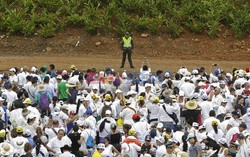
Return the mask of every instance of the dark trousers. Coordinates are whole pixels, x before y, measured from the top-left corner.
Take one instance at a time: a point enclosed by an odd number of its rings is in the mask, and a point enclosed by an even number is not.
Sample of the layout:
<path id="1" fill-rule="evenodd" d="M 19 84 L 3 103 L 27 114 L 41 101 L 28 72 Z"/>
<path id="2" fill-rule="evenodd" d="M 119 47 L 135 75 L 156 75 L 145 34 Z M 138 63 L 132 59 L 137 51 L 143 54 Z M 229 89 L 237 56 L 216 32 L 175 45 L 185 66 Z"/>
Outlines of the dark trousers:
<path id="1" fill-rule="evenodd" d="M 130 48 L 124 48 L 123 51 L 123 55 L 121 67 L 125 67 L 124 66 L 126 60 L 126 56 L 128 53 L 128 59 L 131 69 L 133 66 L 132 59 L 131 55 L 132 57 L 132 49 Z"/>

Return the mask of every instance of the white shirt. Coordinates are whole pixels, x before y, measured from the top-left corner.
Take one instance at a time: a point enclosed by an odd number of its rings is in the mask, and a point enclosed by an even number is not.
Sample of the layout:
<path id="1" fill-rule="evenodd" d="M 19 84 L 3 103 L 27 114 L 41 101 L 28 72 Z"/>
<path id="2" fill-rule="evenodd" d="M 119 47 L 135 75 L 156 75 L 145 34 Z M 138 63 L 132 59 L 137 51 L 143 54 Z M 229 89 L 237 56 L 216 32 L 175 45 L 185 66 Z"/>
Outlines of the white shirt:
<path id="1" fill-rule="evenodd" d="M 143 143 L 145 139 L 146 135 L 147 135 L 150 133 L 148 132 L 150 127 L 148 123 L 145 121 L 144 122 L 140 121 L 135 123 L 134 123 L 132 127 L 136 132 L 137 137 L 140 142 Z"/>
<path id="2" fill-rule="evenodd" d="M 9 78 L 10 83 L 12 84 L 14 82 L 18 83 L 16 82 L 18 82 L 18 78 L 17 75 L 13 74 L 15 75 L 10 75 Z"/>
<path id="3" fill-rule="evenodd" d="M 189 82 L 185 82 L 180 86 L 180 90 L 184 92 L 186 98 L 192 98 L 195 90 L 195 85 Z"/>
<path id="4" fill-rule="evenodd" d="M 64 127 L 65 127 L 65 123 L 68 118 L 69 118 L 67 114 L 66 114 L 62 111 L 58 112 L 60 113 L 56 112 L 58 113 L 54 112 L 53 116 L 52 114 L 53 120 L 58 120 L 59 124 L 59 126 Z"/>
<path id="5" fill-rule="evenodd" d="M 161 157 L 166 154 L 166 146 L 164 145 L 162 145 L 158 147 L 156 151 L 156 157 Z"/>
<path id="6" fill-rule="evenodd" d="M 168 104 L 166 105 L 167 104 L 162 104 L 160 107 L 158 115 L 158 121 L 161 122 L 173 122 L 173 120 L 166 112 L 167 111 L 169 114 L 173 114 L 173 113 L 177 112 L 178 108 L 177 104 L 175 103 L 174 102 L 173 106 L 168 105 Z M 165 110 L 163 109 L 163 105 L 165 105 L 165 106 L 166 111 Z"/>
<path id="7" fill-rule="evenodd" d="M 201 110 L 202 119 L 203 121 L 208 118 L 209 118 L 209 112 L 212 110 L 212 106 L 211 102 L 208 101 L 204 101 L 198 104 L 200 106 Z"/>
<path id="8" fill-rule="evenodd" d="M 68 151 L 65 152 L 59 155 L 59 157 L 74 157 L 76 156 Z"/>
<path id="9" fill-rule="evenodd" d="M 48 134 L 48 141 L 49 141 L 53 138 L 57 136 L 57 131 L 58 133 L 59 128 L 54 128 L 55 131 L 54 132 L 52 128 L 45 128 L 45 132 L 47 136 Z"/>
<path id="10" fill-rule="evenodd" d="M 229 125 L 231 125 L 233 127 L 237 127 L 241 124 L 240 123 L 238 119 L 234 119 L 232 116 L 229 120 Z"/>
<path id="11" fill-rule="evenodd" d="M 230 129 L 229 129 L 226 135 L 226 140 L 228 145 L 229 145 L 232 139 L 234 134 L 238 133 L 239 135 L 240 132 L 238 127 L 234 127 Z"/>
<path id="12" fill-rule="evenodd" d="M 218 129 L 218 133 L 216 134 L 214 130 L 213 130 L 208 133 L 211 134 L 214 140 L 218 143 L 219 139 L 220 139 L 224 136 L 224 132 L 220 129 Z"/>
<path id="13" fill-rule="evenodd" d="M 113 157 L 114 155 L 112 151 L 112 147 L 114 147 L 112 145 L 108 145 L 108 147 L 107 145 L 102 153 L 101 152 L 102 157 Z"/>
<path id="14" fill-rule="evenodd" d="M 215 111 L 217 111 L 218 107 L 220 106 L 222 101 L 223 101 L 223 97 L 219 94 L 217 95 L 213 95 L 211 102 L 212 102 L 212 106 Z"/>
<path id="15" fill-rule="evenodd" d="M 5 94 L 7 96 L 7 100 L 6 100 L 12 107 L 12 103 L 16 100 L 18 99 L 17 94 L 17 93 L 11 90 L 7 90 L 4 92 L 2 93 Z"/>
<path id="16" fill-rule="evenodd" d="M 220 128 L 220 121 L 214 117 L 210 117 L 206 119 L 205 120 L 203 124 L 205 127 L 207 132 L 209 132 L 213 130 L 212 123 L 212 121 L 216 120 L 218 123 L 218 128 Z"/>
<path id="17" fill-rule="evenodd" d="M 242 119 L 242 123 L 243 121 L 247 126 L 247 130 L 250 131 L 250 116 L 248 114 L 250 113 L 245 113 L 247 114 L 243 115 Z"/>
<path id="18" fill-rule="evenodd" d="M 159 102 L 158 104 L 151 103 L 148 103 L 147 107 L 150 112 L 150 116 L 149 114 L 150 119 L 158 119 L 158 115 L 160 107 L 160 106 Z"/>
<path id="19" fill-rule="evenodd" d="M 59 149 L 65 145 L 67 145 L 71 146 L 72 142 L 71 141 L 67 136 L 63 136 L 61 140 L 59 140 L 57 136 L 53 138 L 48 142 L 47 146 L 48 145 L 52 150 L 56 151 L 57 156 L 58 155 L 62 154 L 61 150 Z"/>
<path id="20" fill-rule="evenodd" d="M 49 154 L 46 148 L 42 145 L 40 145 L 40 149 L 39 153 L 37 156 L 36 153 L 36 149 L 35 147 L 32 151 L 32 156 L 35 157 L 48 157 Z M 42 156 L 42 155 L 40 152 L 44 153 L 43 154 L 45 156 Z"/>
<path id="21" fill-rule="evenodd" d="M 226 114 L 226 110 L 227 112 L 226 108 L 227 107 L 225 107 L 221 105 L 222 106 L 219 106 L 217 113 L 217 115 L 224 114 Z"/>
<path id="22" fill-rule="evenodd" d="M 124 108 L 122 111 L 121 113 L 120 111 L 120 118 L 121 116 L 124 122 L 124 124 L 128 124 L 133 125 L 134 124 L 134 120 L 133 122 L 132 117 L 135 112 L 136 111 L 131 110 L 133 109 L 128 108 Z"/>
<path id="23" fill-rule="evenodd" d="M 184 134 L 185 133 L 181 131 L 177 131 L 173 133 L 173 138 L 176 139 L 181 145 L 183 143 L 182 138 L 182 137 Z"/>

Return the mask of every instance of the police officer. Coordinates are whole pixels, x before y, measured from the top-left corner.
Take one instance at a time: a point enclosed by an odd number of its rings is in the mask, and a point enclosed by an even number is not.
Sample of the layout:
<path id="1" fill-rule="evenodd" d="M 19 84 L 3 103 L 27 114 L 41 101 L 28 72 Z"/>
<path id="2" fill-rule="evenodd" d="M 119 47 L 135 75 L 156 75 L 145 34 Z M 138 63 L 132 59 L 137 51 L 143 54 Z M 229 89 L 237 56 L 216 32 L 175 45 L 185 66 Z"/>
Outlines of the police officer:
<path id="1" fill-rule="evenodd" d="M 126 32 L 125 36 L 122 39 L 121 47 L 123 51 L 123 55 L 121 67 L 119 68 L 124 68 L 125 60 L 126 60 L 126 56 L 128 53 L 128 59 L 130 64 L 130 68 L 134 68 L 132 61 L 132 56 L 131 58 L 133 47 L 133 42 L 132 38 L 129 33 L 130 32 Z"/>

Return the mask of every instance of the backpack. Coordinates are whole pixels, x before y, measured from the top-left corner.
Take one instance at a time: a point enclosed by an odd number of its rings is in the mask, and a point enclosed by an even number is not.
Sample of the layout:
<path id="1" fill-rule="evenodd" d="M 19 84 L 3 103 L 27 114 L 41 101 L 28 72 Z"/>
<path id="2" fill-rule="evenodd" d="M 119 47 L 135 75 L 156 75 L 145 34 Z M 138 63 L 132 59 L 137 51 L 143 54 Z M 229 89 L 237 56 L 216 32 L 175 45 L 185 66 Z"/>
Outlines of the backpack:
<path id="1" fill-rule="evenodd" d="M 90 136 L 92 135 L 87 132 L 88 136 L 89 135 L 86 142 L 86 146 L 88 149 L 93 148 L 94 144 L 94 140 L 92 136 Z"/>
<path id="2" fill-rule="evenodd" d="M 111 105 L 106 105 L 104 102 L 104 105 L 102 109 L 101 116 L 104 117 L 105 117 L 105 113 L 107 109 L 108 110 L 112 111 Z"/>
<path id="3" fill-rule="evenodd" d="M 48 109 L 49 107 L 50 102 L 49 99 L 47 92 L 47 91 L 43 92 L 39 92 L 40 96 L 40 108 L 43 109 Z"/>

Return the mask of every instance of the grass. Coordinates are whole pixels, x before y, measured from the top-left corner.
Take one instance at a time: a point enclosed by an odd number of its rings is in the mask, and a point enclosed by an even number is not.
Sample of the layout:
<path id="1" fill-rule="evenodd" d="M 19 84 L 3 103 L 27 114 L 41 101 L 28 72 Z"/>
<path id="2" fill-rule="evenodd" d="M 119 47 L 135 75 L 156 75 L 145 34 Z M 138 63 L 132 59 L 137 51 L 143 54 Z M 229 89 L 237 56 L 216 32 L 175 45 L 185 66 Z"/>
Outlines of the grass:
<path id="1" fill-rule="evenodd" d="M 95 0 L 23 0 L 19 1 L 9 0 L 0 0 L 0 31 L 9 35 L 14 34 L 27 36 L 31 36 L 36 32 L 46 38 L 53 37 L 58 31 L 63 31 L 65 27 L 84 27 L 87 32 L 91 34 L 96 34 L 99 32 L 111 34 L 118 36 L 122 36 L 127 31 L 148 32 L 152 34 L 166 33 L 174 38 L 180 36 L 184 30 L 188 30 L 195 34 L 206 33 L 212 37 L 216 37 L 222 24 L 226 26 L 233 31 L 236 37 L 241 38 L 250 34 L 250 3 L 246 0 L 101 0 L 103 1 Z"/>

